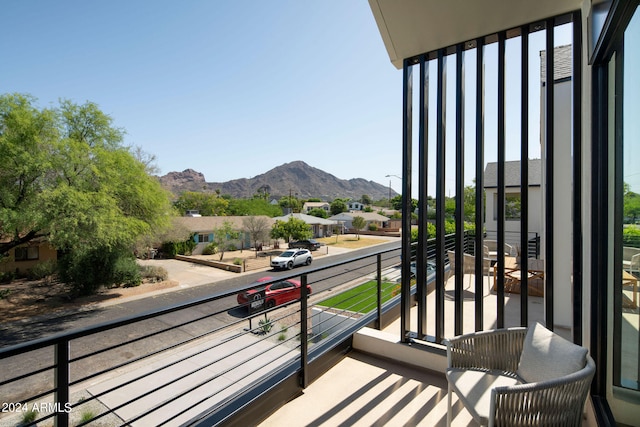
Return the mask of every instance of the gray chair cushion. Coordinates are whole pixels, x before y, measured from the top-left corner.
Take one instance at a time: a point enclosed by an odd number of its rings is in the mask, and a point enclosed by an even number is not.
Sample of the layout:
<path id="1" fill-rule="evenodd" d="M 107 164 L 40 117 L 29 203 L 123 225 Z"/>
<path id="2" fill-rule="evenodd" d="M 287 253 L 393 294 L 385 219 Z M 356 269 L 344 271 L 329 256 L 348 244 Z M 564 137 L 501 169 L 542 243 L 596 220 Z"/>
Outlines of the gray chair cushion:
<path id="1" fill-rule="evenodd" d="M 530 383 L 559 378 L 578 371 L 585 366 L 587 353 L 587 349 L 570 342 L 547 329 L 538 322 L 529 328 L 524 341 L 523 349 L 519 363 L 517 373 L 525 382 Z"/>
<path id="2" fill-rule="evenodd" d="M 446 373 L 448 381 L 458 397 L 474 419 L 482 425 L 486 425 L 488 422 L 491 403 L 491 391 L 496 387 L 517 385 L 521 383 L 518 379 L 513 376 L 504 375 L 501 371 L 484 371 L 461 368 L 449 368 Z"/>

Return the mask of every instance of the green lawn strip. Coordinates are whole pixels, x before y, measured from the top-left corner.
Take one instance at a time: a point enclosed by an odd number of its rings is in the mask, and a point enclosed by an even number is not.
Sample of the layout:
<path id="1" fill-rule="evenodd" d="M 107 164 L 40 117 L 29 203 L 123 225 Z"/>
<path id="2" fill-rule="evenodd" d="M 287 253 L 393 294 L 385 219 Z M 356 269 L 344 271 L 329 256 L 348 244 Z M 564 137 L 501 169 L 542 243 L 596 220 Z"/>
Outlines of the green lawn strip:
<path id="1" fill-rule="evenodd" d="M 377 301 L 377 283 L 374 279 L 358 286 L 322 301 L 316 305 L 346 310 L 354 312 L 365 313 L 375 309 Z M 383 282 L 381 287 L 382 289 L 382 303 L 387 301 L 399 293 L 399 284 L 390 282 Z"/>

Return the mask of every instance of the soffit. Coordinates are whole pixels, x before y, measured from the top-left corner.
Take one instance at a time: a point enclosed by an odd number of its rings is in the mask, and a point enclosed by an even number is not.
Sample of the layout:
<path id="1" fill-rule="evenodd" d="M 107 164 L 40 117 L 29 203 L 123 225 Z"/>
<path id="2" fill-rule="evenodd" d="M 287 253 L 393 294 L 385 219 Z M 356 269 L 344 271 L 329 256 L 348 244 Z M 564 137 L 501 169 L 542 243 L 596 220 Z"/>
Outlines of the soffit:
<path id="1" fill-rule="evenodd" d="M 370 6 L 391 61 L 399 70 L 403 65 L 403 59 L 484 36 L 576 10 L 581 8 L 583 0 L 401 0 L 369 0 Z"/>

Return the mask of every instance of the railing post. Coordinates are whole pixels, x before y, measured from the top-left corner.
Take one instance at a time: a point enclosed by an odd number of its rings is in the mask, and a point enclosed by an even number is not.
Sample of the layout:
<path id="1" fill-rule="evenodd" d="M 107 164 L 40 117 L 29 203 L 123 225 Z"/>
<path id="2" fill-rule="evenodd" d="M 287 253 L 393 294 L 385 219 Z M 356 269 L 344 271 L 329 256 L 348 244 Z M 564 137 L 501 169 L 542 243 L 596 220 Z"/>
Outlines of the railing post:
<path id="1" fill-rule="evenodd" d="M 376 272 L 377 280 L 377 309 L 376 328 L 381 331 L 382 327 L 382 311 L 381 307 L 382 303 L 382 298 L 381 294 L 382 290 L 382 283 L 381 258 L 381 254 L 377 254 L 377 274 Z"/>
<path id="2" fill-rule="evenodd" d="M 70 375 L 69 368 L 69 362 L 70 344 L 68 340 L 62 340 L 55 345 L 55 397 L 54 401 L 57 406 L 56 410 L 57 414 L 55 420 L 55 426 L 69 426 L 69 414 L 67 409 L 70 401 L 69 382 Z"/>
<path id="3" fill-rule="evenodd" d="M 300 326 L 301 356 L 301 369 L 300 384 L 302 388 L 306 388 L 308 384 L 308 315 L 307 300 L 308 296 L 307 283 L 307 275 L 304 273 L 301 277 L 301 300 L 300 304 L 301 310 Z"/>

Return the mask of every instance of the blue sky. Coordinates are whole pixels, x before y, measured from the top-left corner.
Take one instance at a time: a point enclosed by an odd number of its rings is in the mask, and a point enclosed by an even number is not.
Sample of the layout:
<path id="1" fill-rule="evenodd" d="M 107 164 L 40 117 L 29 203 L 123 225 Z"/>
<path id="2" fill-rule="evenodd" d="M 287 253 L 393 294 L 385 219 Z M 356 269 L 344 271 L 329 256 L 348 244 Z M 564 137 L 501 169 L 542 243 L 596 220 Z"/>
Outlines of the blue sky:
<path id="1" fill-rule="evenodd" d="M 0 93 L 29 93 L 38 99 L 40 107 L 55 106 L 62 97 L 78 103 L 94 102 L 126 131 L 125 145 L 139 146 L 156 157 L 161 174 L 191 168 L 203 173 L 210 183 L 258 175 L 287 162 L 300 160 L 343 179 L 364 178 L 401 191 L 401 180 L 384 176 L 402 174 L 402 72 L 391 65 L 367 1 L 303 1 L 117 0 L 3 0 L 0 30 Z M 507 160 L 519 159 L 519 122 L 519 41 L 507 41 Z M 540 157 L 535 150 L 539 137 L 539 51 L 545 48 L 541 32 L 531 36 L 530 65 L 530 131 L 531 157 Z M 485 115 L 485 161 L 496 161 L 496 101 L 488 98 Z M 496 46 L 491 44 L 486 50 L 487 93 L 495 94 Z M 465 56 L 467 74 L 466 93 L 474 93 L 475 51 Z M 467 108 L 465 130 L 469 145 L 474 145 L 474 106 Z M 447 195 L 454 195 L 455 158 L 447 158 Z M 447 116 L 447 146 L 452 146 L 455 136 L 453 108 Z M 570 27 L 556 29 L 556 45 L 570 44 Z M 466 185 L 473 183 L 473 152 L 467 148 Z M 453 102 L 455 78 L 448 78 L 448 98 Z M 435 174 L 430 173 L 429 194 L 434 194 Z M 455 57 L 448 61 L 450 76 L 454 76 Z M 430 126 L 430 140 L 435 141 L 435 126 Z M 417 176 L 417 151 L 413 172 Z"/>
<path id="2" fill-rule="evenodd" d="M 367 1 L 252 1 L 156 0 L 152 1 L 4 0 L 0 28 L 0 93 L 29 93 L 37 98 L 39 107 L 55 106 L 62 97 L 78 103 L 94 102 L 127 132 L 125 142 L 155 155 L 162 174 L 192 168 L 203 173 L 207 181 L 216 182 L 258 175 L 286 162 L 301 160 L 343 179 L 364 178 L 388 185 L 388 174 L 401 174 L 401 99 L 402 73 L 391 66 Z M 391 184 L 399 191 L 400 181 Z"/>

